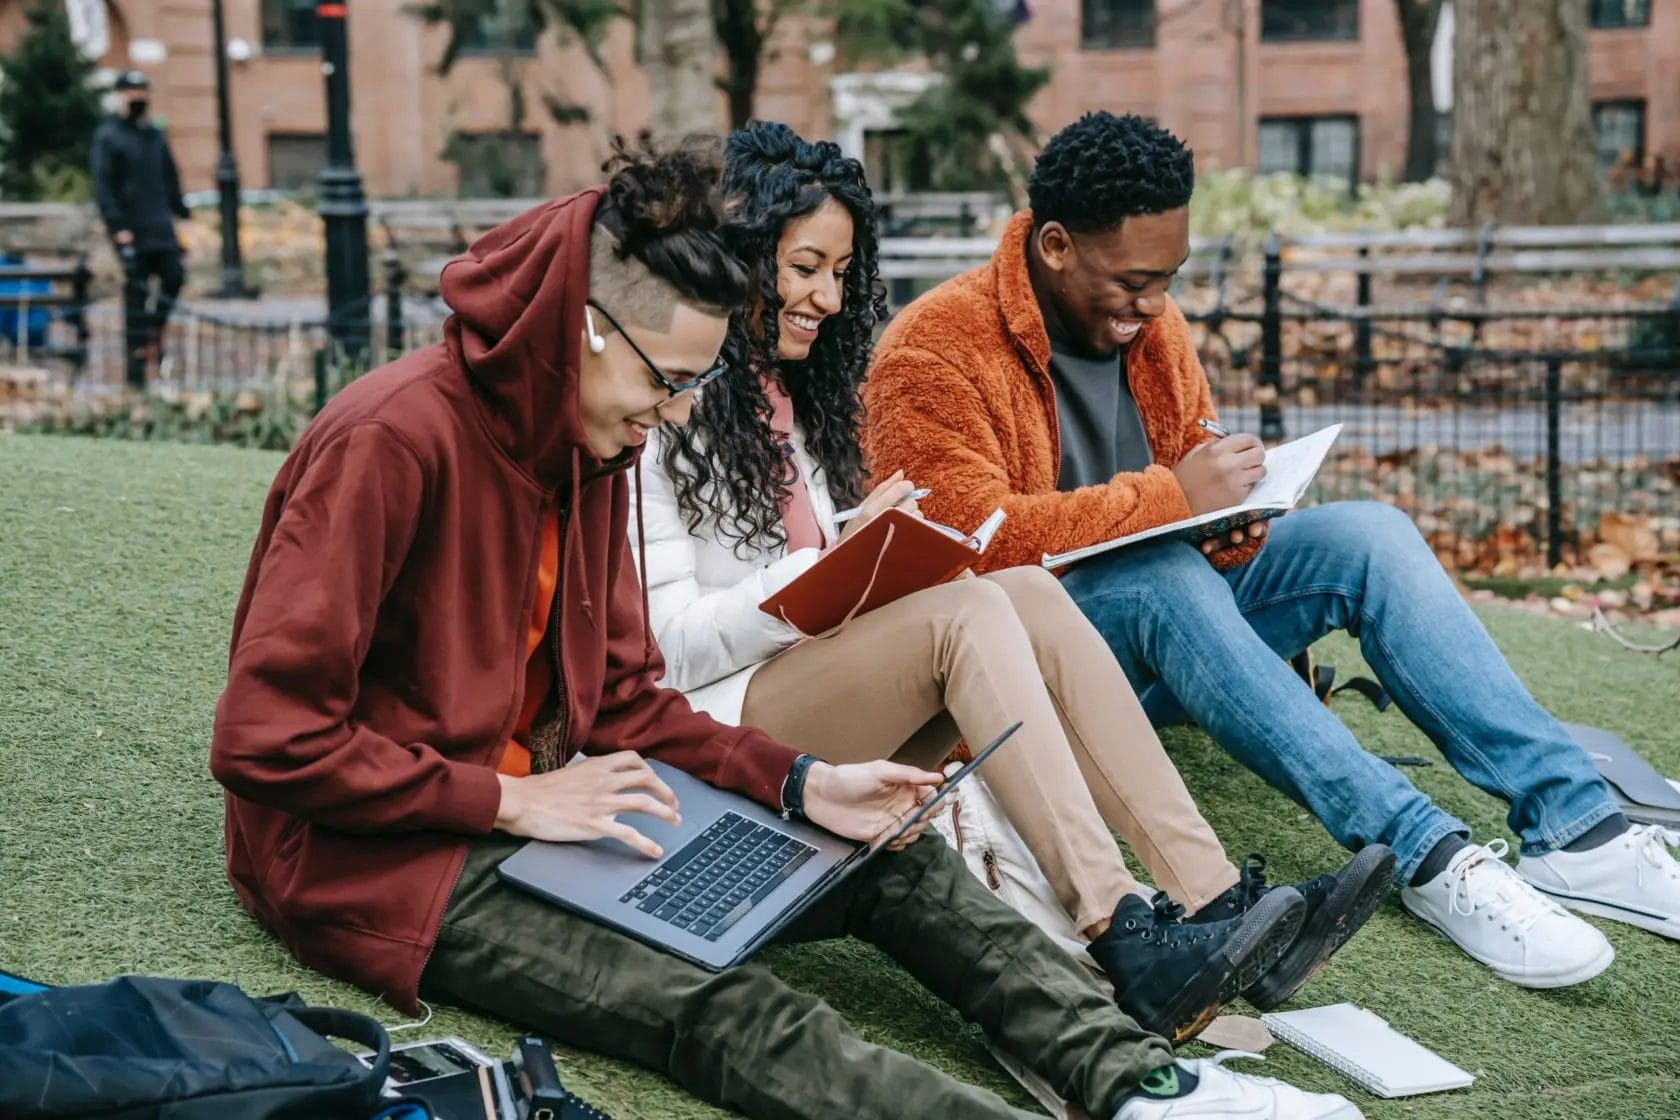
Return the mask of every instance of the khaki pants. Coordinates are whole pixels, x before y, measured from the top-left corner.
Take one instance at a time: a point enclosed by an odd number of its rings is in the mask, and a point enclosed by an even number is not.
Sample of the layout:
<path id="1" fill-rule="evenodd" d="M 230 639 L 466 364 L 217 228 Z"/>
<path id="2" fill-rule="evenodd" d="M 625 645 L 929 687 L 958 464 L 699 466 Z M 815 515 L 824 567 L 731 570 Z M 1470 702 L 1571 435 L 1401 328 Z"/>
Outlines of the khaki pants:
<path id="1" fill-rule="evenodd" d="M 1104 823 L 1128 841 L 1159 886 L 1192 912 L 1236 883 L 1238 876 L 1216 836 L 1196 808 L 1108 647 L 1053 576 L 1039 568 L 1016 568 L 929 589 L 852 620 L 838 635 L 799 643 L 762 666 L 750 681 L 741 722 L 835 764 L 887 758 L 935 768 L 961 737 L 978 749 L 1018 719 L 1025 725 L 981 770 L 989 787 L 1042 868 L 1077 928 L 1084 931 L 1107 919 L 1125 893 L 1148 893 L 1129 872 Z"/>

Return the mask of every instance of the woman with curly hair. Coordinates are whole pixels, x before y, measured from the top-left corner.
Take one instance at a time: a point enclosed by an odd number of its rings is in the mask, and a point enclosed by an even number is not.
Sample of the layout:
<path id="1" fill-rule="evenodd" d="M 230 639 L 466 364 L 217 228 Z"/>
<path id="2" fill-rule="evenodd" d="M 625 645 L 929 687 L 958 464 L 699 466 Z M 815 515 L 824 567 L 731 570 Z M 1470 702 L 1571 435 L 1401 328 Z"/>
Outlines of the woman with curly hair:
<path id="1" fill-rule="evenodd" d="M 987 786 L 1037 862 L 1095 962 L 1113 983 L 1120 1006 L 1146 1027 L 1178 1040 L 1193 1034 L 1239 991 L 1263 1008 L 1280 1004 L 1303 984 L 1369 913 L 1387 885 L 1385 850 L 1369 849 L 1343 871 L 1297 887 L 1267 888 L 1255 868 L 1239 875 L 1187 793 L 1110 651 L 1053 577 L 1039 569 L 1014 569 L 931 588 L 855 618 L 831 636 L 811 641 L 757 605 L 815 564 L 823 550 L 890 508 L 915 511 L 911 481 L 895 476 L 870 484 L 860 449 L 860 387 L 885 304 L 878 273 L 875 211 L 862 167 L 829 142 L 805 142 L 784 125 L 757 122 L 729 138 L 724 182 L 738 255 L 756 271 L 757 294 L 732 316 L 722 354 L 729 371 L 650 437 L 650 465 L 642 478 L 651 623 L 666 660 L 665 682 L 717 719 L 754 726 L 827 762 L 890 758 L 925 766 L 939 764 L 960 738 L 985 743 L 1017 719 L 1024 729 L 986 764 Z M 1129 872 L 1105 824 L 1130 842 L 1163 891 L 1152 896 Z M 1298 936 L 1309 905 L 1339 911 L 1331 933 L 1305 940 Z M 862 513 L 837 528 L 835 509 L 858 503 Z"/>

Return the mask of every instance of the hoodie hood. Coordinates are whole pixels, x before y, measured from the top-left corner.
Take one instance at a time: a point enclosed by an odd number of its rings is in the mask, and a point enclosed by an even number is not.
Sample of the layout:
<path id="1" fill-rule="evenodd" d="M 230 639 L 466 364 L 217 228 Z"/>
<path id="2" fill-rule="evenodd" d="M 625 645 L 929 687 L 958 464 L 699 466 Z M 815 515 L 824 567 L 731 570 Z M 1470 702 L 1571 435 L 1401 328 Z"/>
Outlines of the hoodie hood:
<path id="1" fill-rule="evenodd" d="M 440 294 L 452 313 L 445 326 L 446 344 L 475 387 L 491 435 L 515 463 L 546 488 L 554 488 L 599 462 L 588 448 L 578 410 L 580 342 L 587 291 L 591 229 L 605 189 L 594 187 L 537 207 L 485 234 L 441 273 Z"/>

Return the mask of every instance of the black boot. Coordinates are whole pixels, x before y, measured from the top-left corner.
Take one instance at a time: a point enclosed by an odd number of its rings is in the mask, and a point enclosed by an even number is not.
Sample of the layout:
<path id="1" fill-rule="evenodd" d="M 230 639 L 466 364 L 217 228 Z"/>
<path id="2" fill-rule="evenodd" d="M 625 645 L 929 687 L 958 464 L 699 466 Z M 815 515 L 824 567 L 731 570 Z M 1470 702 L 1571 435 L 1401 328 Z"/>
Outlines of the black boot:
<path id="1" fill-rule="evenodd" d="M 1222 1006 L 1252 984 L 1289 950 L 1305 917 L 1305 903 L 1293 889 L 1281 887 L 1267 892 L 1241 915 L 1222 922 L 1183 923 L 1183 909 L 1160 891 L 1149 904 L 1130 894 L 1117 905 L 1110 928 L 1088 946 L 1089 953 L 1113 983 L 1118 1006 L 1149 1031 L 1178 1043 L 1195 1036 L 1216 1016 Z"/>
<path id="2" fill-rule="evenodd" d="M 1393 852 L 1383 844 L 1368 845 L 1339 870 L 1293 886 L 1306 902 L 1306 917 L 1299 937 L 1279 961 L 1242 995 L 1262 1012 L 1280 1006 L 1313 977 L 1371 916 L 1389 891 L 1395 863 Z M 1246 911 L 1273 892 L 1285 888 L 1266 885 L 1264 856 L 1250 856 L 1243 866 L 1239 883 L 1188 919 L 1188 924 L 1221 924 Z"/>

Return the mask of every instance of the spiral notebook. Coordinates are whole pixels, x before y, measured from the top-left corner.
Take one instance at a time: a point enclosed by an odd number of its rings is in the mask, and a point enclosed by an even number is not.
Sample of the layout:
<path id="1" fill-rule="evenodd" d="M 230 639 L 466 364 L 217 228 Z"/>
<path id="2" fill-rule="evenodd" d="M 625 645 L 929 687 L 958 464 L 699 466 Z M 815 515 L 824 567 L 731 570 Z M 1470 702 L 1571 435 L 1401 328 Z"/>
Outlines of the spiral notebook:
<path id="1" fill-rule="evenodd" d="M 1475 1078 L 1389 1026 L 1382 1018 L 1349 1002 L 1299 1011 L 1266 1014 L 1261 1017 L 1274 1036 L 1313 1057 L 1379 1097 L 1396 1098 L 1469 1087 Z"/>
<path id="2" fill-rule="evenodd" d="M 1163 538 L 1197 543 L 1217 537 L 1222 538 L 1234 530 L 1262 520 L 1272 519 L 1295 508 L 1307 491 L 1344 425 L 1338 423 L 1305 437 L 1271 448 L 1265 455 L 1266 474 L 1240 505 L 1207 513 L 1063 553 L 1043 555 L 1042 562 L 1045 568 L 1058 569 L 1112 550 Z"/>

